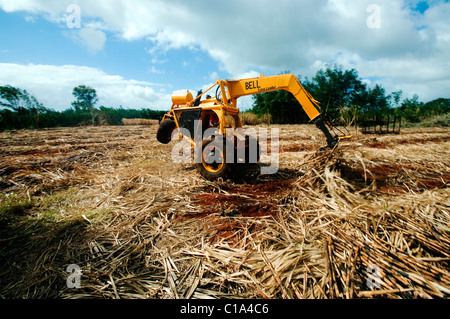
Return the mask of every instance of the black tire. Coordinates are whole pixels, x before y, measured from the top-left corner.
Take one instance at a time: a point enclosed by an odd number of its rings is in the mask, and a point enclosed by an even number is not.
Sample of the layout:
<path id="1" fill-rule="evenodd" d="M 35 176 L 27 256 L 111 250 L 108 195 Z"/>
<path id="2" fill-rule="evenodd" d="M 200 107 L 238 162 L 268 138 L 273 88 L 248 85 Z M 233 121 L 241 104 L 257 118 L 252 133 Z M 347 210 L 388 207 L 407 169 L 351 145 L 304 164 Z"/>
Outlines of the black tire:
<path id="1" fill-rule="evenodd" d="M 246 164 L 255 164 L 259 162 L 261 156 L 261 152 L 259 142 L 257 139 L 252 136 L 246 136 L 245 147 L 246 148 L 245 152 L 246 160 Z M 253 145 L 256 145 L 256 157 L 250 152 L 254 152 L 254 149 Z M 251 159 L 250 155 L 252 155 Z M 249 160 L 252 159 L 252 161 Z"/>
<path id="2" fill-rule="evenodd" d="M 235 141 L 235 154 L 234 163 L 237 164 L 256 164 L 260 161 L 261 152 L 259 143 L 257 139 L 251 136 L 246 136 L 245 139 L 245 145 L 244 154 L 240 153 L 239 151 L 238 142 L 236 138 Z M 253 145 L 256 145 L 256 154 L 254 153 L 255 151 L 255 146 Z M 245 156 L 245 158 L 242 157 Z"/>
<path id="3" fill-rule="evenodd" d="M 168 144 L 171 140 L 172 134 L 175 128 L 176 128 L 176 122 L 170 119 L 166 119 L 160 123 L 157 133 L 157 139 L 160 143 L 164 144 Z"/>
<path id="4" fill-rule="evenodd" d="M 255 182 L 260 175 L 260 169 L 259 162 L 261 154 L 260 146 L 258 140 L 251 136 L 246 136 L 245 141 L 245 153 L 242 155 L 245 155 L 245 159 L 241 158 L 240 160 L 240 154 L 238 154 L 239 149 L 237 144 L 237 140 L 235 140 L 235 153 L 234 164 L 229 164 L 229 168 L 230 172 L 228 176 L 230 179 L 237 183 L 250 182 Z M 254 153 L 255 147 L 256 144 L 256 154 Z M 251 153 L 252 155 L 251 159 L 250 157 Z"/>
<path id="5" fill-rule="evenodd" d="M 200 173 L 204 178 L 211 181 L 220 178 L 227 178 L 229 171 L 229 166 L 226 162 L 226 149 L 225 144 L 223 141 L 207 139 L 202 142 L 202 146 L 201 163 L 198 163 L 197 166 Z M 213 155 L 211 156 L 208 152 L 213 152 Z"/>

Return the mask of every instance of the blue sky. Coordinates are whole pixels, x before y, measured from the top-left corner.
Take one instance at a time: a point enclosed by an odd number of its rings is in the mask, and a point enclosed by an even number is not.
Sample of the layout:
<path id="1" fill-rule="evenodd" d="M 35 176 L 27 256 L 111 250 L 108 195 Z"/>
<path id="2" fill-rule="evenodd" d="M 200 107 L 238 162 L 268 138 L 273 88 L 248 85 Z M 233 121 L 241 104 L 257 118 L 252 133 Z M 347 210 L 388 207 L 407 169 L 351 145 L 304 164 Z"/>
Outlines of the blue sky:
<path id="1" fill-rule="evenodd" d="M 449 97 L 450 75 L 450 64 L 447 57 L 450 47 L 450 4 L 446 1 L 424 1 L 330 0 L 306 1 L 232 0 L 228 1 L 136 0 L 90 1 L 78 0 L 0 0 L 0 85 L 8 84 L 28 90 L 48 107 L 58 110 L 67 109 L 73 99 L 72 90 L 76 85 L 85 84 L 95 88 L 100 98 L 99 105 L 162 109 L 170 109 L 172 92 L 188 89 L 193 92 L 208 87 L 219 78 L 245 78 L 263 73 L 270 75 L 288 70 L 297 75 L 311 77 L 326 64 L 337 63 L 347 68 L 356 68 L 363 79 L 370 85 L 381 84 L 388 93 L 402 89 L 406 98 L 418 93 L 421 100 L 427 101 L 439 97 Z M 241 100 L 241 108 L 250 108 L 251 98 Z M 81 23 L 74 28 L 70 24 L 74 17 Z M 72 9 L 74 4 L 79 10 L 79 17 Z"/>

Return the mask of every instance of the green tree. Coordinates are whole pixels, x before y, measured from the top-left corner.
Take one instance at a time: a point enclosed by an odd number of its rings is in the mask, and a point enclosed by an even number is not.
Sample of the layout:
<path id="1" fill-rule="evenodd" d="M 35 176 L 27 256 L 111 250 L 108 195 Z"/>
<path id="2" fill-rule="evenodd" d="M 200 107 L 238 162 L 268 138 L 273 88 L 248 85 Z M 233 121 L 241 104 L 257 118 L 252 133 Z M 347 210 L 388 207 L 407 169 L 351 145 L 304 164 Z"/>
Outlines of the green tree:
<path id="1" fill-rule="evenodd" d="M 402 90 L 398 90 L 400 91 L 392 92 L 391 97 L 392 95 L 392 100 L 393 106 L 394 108 L 398 108 L 400 105 L 401 97 L 403 93 Z"/>
<path id="2" fill-rule="evenodd" d="M 22 105 L 21 100 L 21 98 L 23 94 L 21 90 L 17 88 L 8 85 L 6 86 L 1 86 L 0 89 L 0 99 L 1 97 L 0 104 L 1 106 L 9 108 L 17 112 L 21 112 L 25 109 Z"/>
<path id="3" fill-rule="evenodd" d="M 428 102 L 422 106 L 420 112 L 422 117 L 429 117 L 441 115 L 445 114 L 450 112 L 450 99 L 443 98 L 439 98 L 432 101 Z"/>
<path id="4" fill-rule="evenodd" d="M 35 97 L 25 90 L 24 90 L 7 85 L 8 86 L 0 86 L 0 106 L 2 106 L 10 109 L 17 113 L 16 119 L 18 128 L 29 127 L 39 127 L 39 118 L 40 114 L 46 110 L 45 108 Z M 10 114 L 11 116 L 14 114 Z"/>
<path id="5" fill-rule="evenodd" d="M 276 91 L 255 95 L 253 97 L 254 101 L 254 105 L 251 111 L 260 117 L 266 114 L 270 114 L 273 123 L 286 124 L 305 123 L 309 121 L 306 113 L 302 111 L 301 107 L 296 99 L 291 93 L 284 91 Z"/>
<path id="6" fill-rule="evenodd" d="M 359 110 L 368 116 L 381 115 L 387 115 L 390 110 L 390 102 L 391 96 L 386 96 L 384 88 L 377 84 L 376 84 L 374 88 L 370 88 L 359 97 L 358 100 L 360 108 Z"/>
<path id="7" fill-rule="evenodd" d="M 420 110 L 424 105 L 424 103 L 419 101 L 419 96 L 417 95 L 412 95 L 414 96 L 410 99 L 405 99 L 402 103 L 400 107 L 400 115 L 407 121 L 412 123 L 416 123 L 420 122 L 421 118 Z"/>
<path id="8" fill-rule="evenodd" d="M 75 111 L 91 111 L 95 106 L 95 105 L 98 101 L 96 90 L 88 86 L 84 85 L 80 85 L 74 88 L 72 93 L 73 95 L 76 99 L 76 101 L 72 102 L 72 106 L 74 107 Z"/>
<path id="9" fill-rule="evenodd" d="M 340 109 L 350 107 L 355 104 L 358 105 L 361 99 L 366 96 L 366 84 L 362 82 L 358 75 L 358 72 L 354 69 L 344 71 L 342 66 L 336 65 L 331 66 L 327 64 L 327 67 L 318 71 L 311 81 L 305 80 L 304 83 L 305 88 L 320 104 L 323 110 L 328 114 L 331 119 L 338 118 Z"/>

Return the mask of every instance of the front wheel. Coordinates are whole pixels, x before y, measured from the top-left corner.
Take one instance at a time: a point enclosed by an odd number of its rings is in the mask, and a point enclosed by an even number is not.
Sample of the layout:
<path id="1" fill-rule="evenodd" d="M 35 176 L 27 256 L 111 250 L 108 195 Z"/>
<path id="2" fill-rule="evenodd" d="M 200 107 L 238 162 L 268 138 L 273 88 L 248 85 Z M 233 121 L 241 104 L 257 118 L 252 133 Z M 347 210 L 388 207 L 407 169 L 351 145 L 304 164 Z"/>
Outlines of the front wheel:
<path id="1" fill-rule="evenodd" d="M 171 140 L 172 134 L 173 132 L 176 128 L 176 124 L 174 120 L 170 119 L 166 119 L 161 122 L 157 131 L 157 139 L 160 143 L 164 144 L 168 144 Z"/>
<path id="2" fill-rule="evenodd" d="M 229 166 L 226 162 L 226 150 L 225 143 L 217 140 L 211 140 L 210 139 L 202 141 L 202 146 L 201 163 L 198 163 L 198 168 L 201 175 L 208 180 L 213 180 L 221 177 L 223 178 L 227 176 L 229 172 Z"/>

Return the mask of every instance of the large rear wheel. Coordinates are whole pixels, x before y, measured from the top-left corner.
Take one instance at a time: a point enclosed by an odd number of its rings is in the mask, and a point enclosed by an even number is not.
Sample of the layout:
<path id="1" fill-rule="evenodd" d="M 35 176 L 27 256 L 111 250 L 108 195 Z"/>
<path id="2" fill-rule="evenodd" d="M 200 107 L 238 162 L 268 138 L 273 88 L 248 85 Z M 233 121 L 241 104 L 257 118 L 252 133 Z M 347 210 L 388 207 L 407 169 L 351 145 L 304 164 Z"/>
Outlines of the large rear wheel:
<path id="1" fill-rule="evenodd" d="M 229 166 L 226 162 L 226 150 L 225 143 L 219 139 L 215 139 L 213 140 L 209 139 L 202 142 L 202 146 L 201 163 L 197 163 L 200 174 L 205 178 L 209 180 L 213 180 L 221 177 L 224 178 L 228 175 L 229 171 Z"/>

